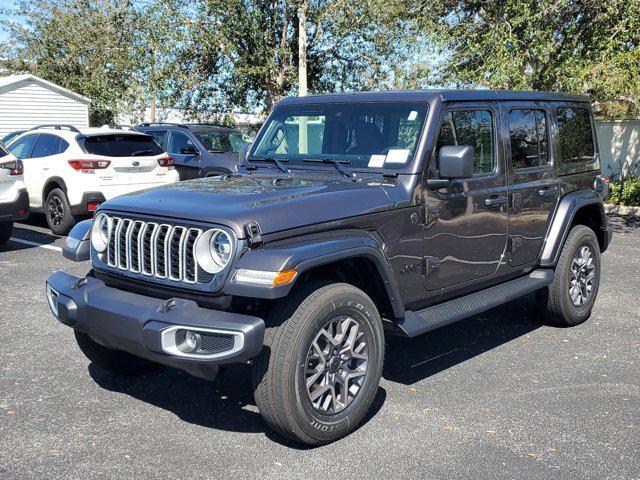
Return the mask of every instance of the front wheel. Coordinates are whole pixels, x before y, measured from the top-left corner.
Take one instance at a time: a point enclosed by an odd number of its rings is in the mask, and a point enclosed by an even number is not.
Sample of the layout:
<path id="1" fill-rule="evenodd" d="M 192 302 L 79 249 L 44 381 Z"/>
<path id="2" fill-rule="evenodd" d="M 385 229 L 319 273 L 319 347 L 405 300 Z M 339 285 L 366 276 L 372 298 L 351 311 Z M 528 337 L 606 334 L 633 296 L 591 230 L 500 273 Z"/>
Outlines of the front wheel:
<path id="1" fill-rule="evenodd" d="M 381 376 L 384 356 L 384 336 L 380 316 L 373 302 L 364 292 L 348 284 L 321 284 L 295 292 L 288 300 L 275 307 L 269 318 L 263 351 L 254 365 L 254 393 L 256 404 L 267 424 L 282 435 L 309 445 L 319 445 L 329 443 L 346 435 L 357 427 L 369 409 L 376 394 Z"/>
<path id="2" fill-rule="evenodd" d="M 538 302 L 547 321 L 552 324 L 563 327 L 575 326 L 587 320 L 590 316 L 599 288 L 601 260 L 600 248 L 595 233 L 588 227 L 581 225 L 576 225 L 570 232 L 565 242 L 555 269 L 554 280 L 551 285 L 537 292 Z"/>
<path id="3" fill-rule="evenodd" d="M 12 234 L 13 228 L 13 222 L 0 222 L 0 244 L 3 244 L 7 242 L 10 238 Z"/>

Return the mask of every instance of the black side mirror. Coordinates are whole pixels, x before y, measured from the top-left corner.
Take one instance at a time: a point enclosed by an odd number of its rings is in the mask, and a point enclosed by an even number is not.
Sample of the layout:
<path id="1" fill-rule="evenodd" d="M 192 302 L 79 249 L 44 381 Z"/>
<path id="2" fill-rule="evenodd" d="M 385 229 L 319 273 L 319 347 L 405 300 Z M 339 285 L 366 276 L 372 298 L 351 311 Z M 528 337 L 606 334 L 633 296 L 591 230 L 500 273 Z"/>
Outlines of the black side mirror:
<path id="1" fill-rule="evenodd" d="M 446 179 L 452 179 L 469 178 L 473 176 L 474 158 L 474 150 L 472 146 L 466 145 L 458 146 L 445 146 L 440 148 L 439 153 L 439 170 L 440 176 Z"/>
<path id="2" fill-rule="evenodd" d="M 239 149 L 238 155 L 239 157 L 239 164 L 241 164 L 244 160 L 251 146 L 251 142 L 243 142 Z"/>
<path id="3" fill-rule="evenodd" d="M 199 155 L 199 153 L 198 149 L 192 146 L 189 146 L 182 148 L 180 151 L 181 154 L 186 155 Z"/>

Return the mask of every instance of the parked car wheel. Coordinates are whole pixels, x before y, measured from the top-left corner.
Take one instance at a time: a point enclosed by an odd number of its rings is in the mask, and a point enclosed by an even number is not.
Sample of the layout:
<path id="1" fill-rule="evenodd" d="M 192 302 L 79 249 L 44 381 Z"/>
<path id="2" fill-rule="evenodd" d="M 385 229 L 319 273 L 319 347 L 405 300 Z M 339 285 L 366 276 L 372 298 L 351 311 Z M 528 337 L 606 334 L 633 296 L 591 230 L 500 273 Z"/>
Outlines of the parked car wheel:
<path id="1" fill-rule="evenodd" d="M 254 365 L 254 393 L 256 404 L 267 424 L 279 433 L 296 441 L 312 445 L 326 444 L 341 438 L 356 428 L 370 408 L 378 387 L 382 371 L 384 352 L 384 335 L 380 316 L 373 302 L 364 292 L 348 284 L 317 284 L 292 294 L 289 300 L 276 306 L 268 319 L 264 350 Z"/>
<path id="2" fill-rule="evenodd" d="M 112 373 L 125 376 L 138 375 L 151 372 L 159 368 L 160 365 L 120 350 L 116 350 L 105 347 L 94 341 L 88 334 L 74 330 L 75 337 L 78 345 L 85 356 L 92 362 L 104 369 Z"/>
<path id="3" fill-rule="evenodd" d="M 546 319 L 553 325 L 565 327 L 574 326 L 584 322 L 589 318 L 597 295 L 600 279 L 601 256 L 599 244 L 595 234 L 592 229 L 582 225 L 578 225 L 571 230 L 566 240 L 557 264 L 553 283 L 546 288 L 537 292 L 538 299 Z"/>
<path id="4" fill-rule="evenodd" d="M 47 196 L 45 207 L 45 213 L 48 225 L 52 232 L 57 235 L 66 235 L 76 223 L 76 218 L 72 215 L 70 205 L 66 195 L 61 189 L 55 188 Z"/>
<path id="5" fill-rule="evenodd" d="M 8 241 L 12 234 L 13 228 L 13 222 L 0 222 L 0 244 L 4 244 Z"/>

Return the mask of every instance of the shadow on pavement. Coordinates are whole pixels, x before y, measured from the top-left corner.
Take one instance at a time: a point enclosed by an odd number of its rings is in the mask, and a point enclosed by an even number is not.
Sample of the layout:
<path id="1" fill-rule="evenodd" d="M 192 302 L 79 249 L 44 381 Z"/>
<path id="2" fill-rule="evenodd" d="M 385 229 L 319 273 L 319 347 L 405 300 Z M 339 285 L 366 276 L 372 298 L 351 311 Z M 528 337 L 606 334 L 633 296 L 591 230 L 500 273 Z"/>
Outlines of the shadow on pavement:
<path id="1" fill-rule="evenodd" d="M 135 377 L 116 377 L 91 363 L 89 373 L 96 383 L 107 390 L 126 394 L 143 401 L 172 412 L 184 421 L 208 428 L 248 433 L 265 432 L 269 438 L 291 448 L 305 448 L 273 433 L 265 425 L 256 409 L 251 390 L 251 367 L 247 365 L 230 365 L 223 369 L 214 381 L 201 380 L 179 370 L 164 367 L 159 373 Z M 533 296 L 528 296 L 482 314 L 416 338 L 388 337 L 384 372 L 383 377 L 388 381 L 409 384 L 415 383 L 456 365 L 534 330 L 542 325 L 537 318 Z M 364 424 L 383 407 L 387 392 L 380 386 Z"/>
<path id="2" fill-rule="evenodd" d="M 620 215 L 609 214 L 607 217 L 607 221 L 609 225 L 612 229 L 614 233 L 629 233 L 636 229 L 640 228 L 640 217 L 637 217 L 629 215 Z"/>

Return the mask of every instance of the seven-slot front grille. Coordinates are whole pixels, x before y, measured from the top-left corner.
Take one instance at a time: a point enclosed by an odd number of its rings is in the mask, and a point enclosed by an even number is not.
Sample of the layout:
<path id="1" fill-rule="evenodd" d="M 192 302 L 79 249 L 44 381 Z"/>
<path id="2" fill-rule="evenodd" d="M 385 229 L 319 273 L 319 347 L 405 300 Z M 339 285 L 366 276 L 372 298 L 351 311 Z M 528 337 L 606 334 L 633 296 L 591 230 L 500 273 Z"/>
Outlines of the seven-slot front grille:
<path id="1" fill-rule="evenodd" d="M 109 266 L 134 273 L 193 284 L 211 279 L 210 275 L 199 275 L 199 270 L 195 257 L 195 245 L 204 230 L 181 226 L 112 217 L 112 228 L 106 253 L 106 261 Z"/>

